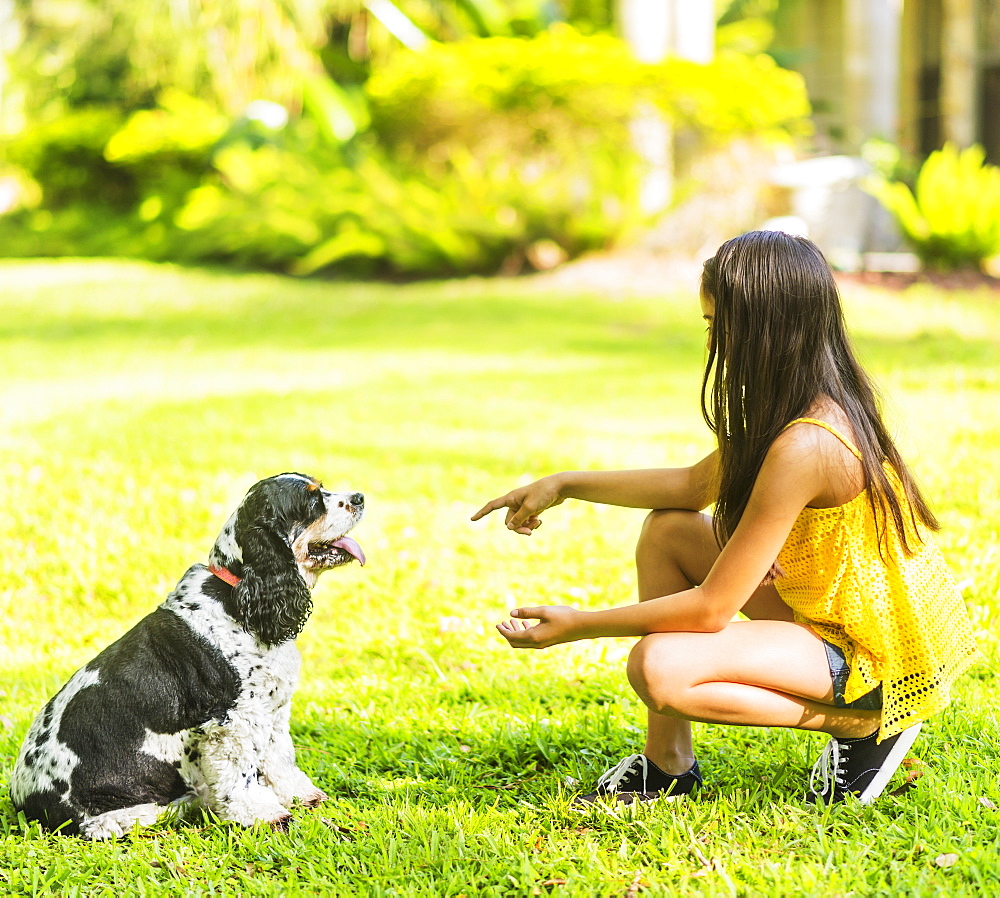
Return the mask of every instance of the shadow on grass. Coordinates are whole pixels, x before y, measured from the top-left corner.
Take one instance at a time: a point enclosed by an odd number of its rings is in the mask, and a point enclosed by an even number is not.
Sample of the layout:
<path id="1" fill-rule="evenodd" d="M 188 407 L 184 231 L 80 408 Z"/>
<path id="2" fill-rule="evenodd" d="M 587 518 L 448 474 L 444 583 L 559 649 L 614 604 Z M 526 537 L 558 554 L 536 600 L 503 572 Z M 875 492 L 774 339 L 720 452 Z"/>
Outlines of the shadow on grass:
<path id="1" fill-rule="evenodd" d="M 181 274 L 170 272 L 157 285 L 155 272 L 134 283 L 135 295 L 102 304 L 99 293 L 74 306 L 60 297 L 64 286 L 35 288 L 37 298 L 32 304 L 11 308 L 0 323 L 0 340 L 20 340 L 85 345 L 95 343 L 167 346 L 194 339 L 227 350 L 265 345 L 298 349 L 360 349 L 448 347 L 466 352 L 522 351 L 536 349 L 607 353 L 625 350 L 653 354 L 681 344 L 700 353 L 696 330 L 696 305 L 683 309 L 668 301 L 651 311 L 648 303 L 613 304 L 594 297 L 548 296 L 501 282 L 462 291 L 449 284 L 390 285 L 381 284 L 302 282 L 265 276 L 211 275 L 195 270 Z M 692 326 L 681 333 L 678 327 L 688 318 Z"/>
<path id="2" fill-rule="evenodd" d="M 462 353 L 559 353 L 645 357 L 671 366 L 681 360 L 698 368 L 703 358 L 703 340 L 695 295 L 674 291 L 662 300 L 607 301 L 593 295 L 547 294 L 534 287 L 508 281 L 438 282 L 399 285 L 379 283 L 300 281 L 277 276 L 167 267 L 123 266 L 121 280 L 113 279 L 97 264 L 79 266 L 80 284 L 60 278 L 31 287 L 35 301 L 11 306 L 0 323 L 0 340 L 74 344 L 75 348 L 140 345 L 156 350 L 195 343 L 199 349 L 236 350 L 265 346 L 282 349 L 391 351 L 395 349 L 450 349 Z M 996 365 L 996 341 L 971 340 L 943 330 L 902 338 L 865 336 L 857 340 L 861 354 L 875 366 L 891 368 L 953 364 Z M 79 303 L 68 302 L 64 296 L 70 285 L 85 296 Z M 113 294 L 113 301 L 102 302 L 101 291 Z M 62 267 L 67 277 L 75 270 L 68 264 Z"/>

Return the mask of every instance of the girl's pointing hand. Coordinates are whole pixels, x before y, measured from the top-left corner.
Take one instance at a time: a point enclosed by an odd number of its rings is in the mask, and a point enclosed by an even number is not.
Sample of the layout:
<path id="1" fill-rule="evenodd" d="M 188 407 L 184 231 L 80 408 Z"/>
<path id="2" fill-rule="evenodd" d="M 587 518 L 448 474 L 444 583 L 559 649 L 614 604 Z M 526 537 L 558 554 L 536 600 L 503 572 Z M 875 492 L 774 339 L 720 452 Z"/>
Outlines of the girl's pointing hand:
<path id="1" fill-rule="evenodd" d="M 506 523 L 508 529 L 523 535 L 529 535 L 542 524 L 539 514 L 545 510 L 561 503 L 564 498 L 560 493 L 556 475 L 550 475 L 525 486 L 514 489 L 505 495 L 490 501 L 472 516 L 471 520 L 475 521 L 500 508 L 507 508 Z"/>

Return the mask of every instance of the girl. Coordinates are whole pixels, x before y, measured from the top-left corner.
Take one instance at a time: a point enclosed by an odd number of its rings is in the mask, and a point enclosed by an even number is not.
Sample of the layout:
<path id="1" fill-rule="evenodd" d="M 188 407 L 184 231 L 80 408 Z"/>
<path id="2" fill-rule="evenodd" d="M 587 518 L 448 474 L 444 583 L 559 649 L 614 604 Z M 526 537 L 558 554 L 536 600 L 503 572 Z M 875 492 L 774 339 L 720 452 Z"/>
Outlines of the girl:
<path id="1" fill-rule="evenodd" d="M 643 753 L 630 755 L 604 774 L 584 804 L 600 797 L 627 803 L 690 792 L 702 782 L 692 743 L 690 721 L 819 730 L 832 737 L 811 775 L 807 799 L 833 802 L 852 794 L 866 804 L 877 799 L 914 741 L 922 721 L 947 706 L 951 684 L 974 660 L 976 650 L 966 610 L 932 537 L 938 525 L 882 422 L 873 387 L 856 360 L 848 340 L 837 288 L 831 270 L 814 243 L 778 232 L 752 232 L 728 241 L 703 267 L 700 304 L 708 327 L 708 356 L 702 388 L 703 416 L 717 438 L 717 451 L 688 468 L 553 474 L 491 501 L 473 516 L 473 521 L 504 507 L 508 529 L 528 537 L 541 525 L 540 514 L 568 498 L 649 509 L 636 549 L 639 604 L 586 613 L 567 606 L 519 607 L 497 628 L 513 648 L 538 648 L 600 636 L 640 636 L 626 667 L 630 684 L 648 708 L 648 731 Z M 700 512 L 714 502 L 713 517 Z"/>

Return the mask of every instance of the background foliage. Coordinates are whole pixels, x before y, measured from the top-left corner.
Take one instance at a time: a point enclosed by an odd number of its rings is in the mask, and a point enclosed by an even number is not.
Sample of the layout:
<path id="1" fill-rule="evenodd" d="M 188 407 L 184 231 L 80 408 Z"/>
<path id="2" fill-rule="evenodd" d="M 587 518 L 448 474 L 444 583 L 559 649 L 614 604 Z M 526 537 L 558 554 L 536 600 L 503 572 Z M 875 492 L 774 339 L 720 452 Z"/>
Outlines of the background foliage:
<path id="1" fill-rule="evenodd" d="M 122 255 L 183 261 L 219 261 L 305 273 L 328 269 L 397 274 L 485 272 L 547 266 L 585 251 L 617 244 L 648 222 L 640 211 L 640 190 L 647 164 L 634 148 L 630 128 L 638 108 L 655 108 L 683 133 L 690 153 L 736 140 L 785 141 L 805 130 L 809 110 L 803 83 L 745 41 L 707 66 L 673 60 L 657 66 L 637 64 L 624 44 L 611 36 L 608 3 L 412 2 L 401 4 L 413 33 L 388 29 L 367 4 L 343 0 L 154 2 L 141 7 L 121 1 L 74 0 L 58 8 L 28 1 L 17 4 L 22 38 L 9 67 L 14 76 L 2 97 L 18 96 L 29 117 L 9 127 L 0 168 L 17 199 L 0 222 L 5 255 Z"/>
<path id="2" fill-rule="evenodd" d="M 903 234 L 925 267 L 942 271 L 961 269 L 981 269 L 988 260 L 1000 254 L 1000 167 L 985 164 L 985 151 L 977 144 L 961 150 L 949 143 L 942 149 L 930 154 L 915 177 L 912 189 L 906 181 L 875 176 L 869 181 L 868 188 L 894 216 Z"/>

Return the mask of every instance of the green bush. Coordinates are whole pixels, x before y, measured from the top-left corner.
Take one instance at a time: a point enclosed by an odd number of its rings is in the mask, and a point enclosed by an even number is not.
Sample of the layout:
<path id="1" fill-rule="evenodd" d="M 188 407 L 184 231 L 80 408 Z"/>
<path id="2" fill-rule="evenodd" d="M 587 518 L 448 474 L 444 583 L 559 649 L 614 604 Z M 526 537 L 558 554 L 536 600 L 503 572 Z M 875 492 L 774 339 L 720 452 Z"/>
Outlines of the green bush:
<path id="1" fill-rule="evenodd" d="M 555 27 L 530 40 L 498 37 L 433 45 L 418 53 L 399 53 L 365 84 L 373 131 L 382 146 L 417 179 L 431 185 L 464 216 L 479 211 L 479 232 L 504 241 L 507 248 L 491 244 L 488 258 L 517 259 L 541 241 L 552 241 L 568 256 L 620 241 L 644 221 L 638 200 L 646 164 L 634 149 L 630 129 L 639 108 L 654 108 L 697 140 L 687 145 L 716 144 L 747 135 L 787 138 L 808 128 L 809 106 L 801 77 L 780 69 L 767 57 L 723 53 L 709 66 L 673 59 L 656 66 L 638 63 L 625 43 L 606 35 L 584 37 L 568 27 Z M 744 102 L 749 90 L 754 103 Z"/>
<path id="2" fill-rule="evenodd" d="M 808 109 L 801 80 L 762 58 L 725 54 L 709 67 L 675 60 L 658 66 L 640 65 L 623 43 L 608 36 L 585 37 L 561 27 L 532 39 L 496 38 L 432 45 L 420 53 L 400 53 L 368 81 L 365 89 L 372 128 L 364 137 L 345 145 L 342 103 L 326 121 L 327 104 L 311 103 L 315 131 L 307 120 L 291 126 L 279 145 L 261 148 L 233 147 L 212 157 L 216 174 L 191 194 L 176 220 L 199 252 L 247 263 L 261 263 L 304 274 L 331 268 L 424 275 L 513 270 L 615 244 L 643 222 L 638 200 L 645 164 L 632 147 L 630 125 L 642 100 L 711 143 L 749 134 L 785 134 L 802 128 Z M 757 100 L 750 109 L 738 99 L 752 86 Z"/>
<path id="3" fill-rule="evenodd" d="M 965 268 L 982 269 L 985 260 L 1000 253 L 1000 168 L 985 164 L 985 152 L 977 145 L 960 151 L 949 143 L 943 149 L 930 154 L 918 173 L 913 191 L 903 182 L 873 176 L 866 187 L 894 216 L 903 234 L 925 267 L 944 271 Z"/>
<path id="4" fill-rule="evenodd" d="M 125 121 L 122 113 L 112 107 L 92 106 L 72 110 L 58 118 L 36 122 L 1 146 L 6 178 L 18 184 L 18 200 L 13 210 L 0 218 L 0 244 L 4 256 L 127 255 L 146 255 L 150 243 L 134 215 L 141 198 L 141 187 L 134 173 L 105 159 L 104 148 Z"/>
<path id="5" fill-rule="evenodd" d="M 188 194 L 200 185 L 212 165 L 215 154 L 238 127 L 209 104 L 170 88 L 162 93 L 156 108 L 136 110 L 110 139 L 104 149 L 104 158 L 118 169 L 129 173 L 137 185 L 135 204 L 130 211 L 136 236 L 143 244 L 141 255 L 158 259 L 177 258 L 185 253 L 185 237 L 177 233 L 174 220 L 187 201 Z"/>
<path id="6" fill-rule="evenodd" d="M 38 200 L 14 215 L 1 219 L 5 255 L 112 255 L 169 259 L 179 251 L 171 218 L 209 170 L 215 146 L 231 126 L 205 103 L 168 89 L 162 96 L 159 108 L 138 111 L 126 118 L 120 111 L 105 107 L 88 107 L 67 111 L 57 119 L 27 129 L 6 145 L 5 159 L 37 185 Z"/>
<path id="7" fill-rule="evenodd" d="M 41 186 L 43 205 L 50 211 L 61 209 L 80 203 L 93 204 L 124 210 L 135 204 L 136 185 L 133 177 L 104 158 L 104 148 L 123 123 L 124 115 L 114 108 L 106 106 L 91 106 L 70 111 L 59 117 L 33 124 L 7 143 L 3 150 L 7 162 L 24 171 Z"/>
<path id="8" fill-rule="evenodd" d="M 705 65 L 681 59 L 670 59 L 658 67 L 666 98 L 664 108 L 679 126 L 698 132 L 705 141 L 718 144 L 738 137 L 756 136 L 784 140 L 791 136 L 802 136 L 811 132 L 811 110 L 804 82 L 799 74 L 780 68 L 768 54 L 746 55 L 731 51 L 720 51 L 711 64 Z"/>
<path id="9" fill-rule="evenodd" d="M 277 146 L 232 145 L 214 156 L 215 175 L 189 194 L 174 223 L 189 236 L 180 252 L 184 258 L 212 258 L 309 274 L 332 267 L 358 272 L 422 275 L 496 271 L 513 257 L 515 265 L 532 256 L 535 246 L 558 232 L 569 255 L 602 243 L 608 211 L 586 205 L 562 194 L 573 186 L 561 178 L 539 175 L 526 198 L 522 183 L 506 172 L 498 174 L 470 155 L 456 159 L 452 176 L 436 184 L 394 162 L 373 146 L 348 166 L 328 147 L 314 147 L 311 154 Z M 555 210 L 576 210 L 558 218 Z"/>
<path id="10" fill-rule="evenodd" d="M 493 38 L 434 45 L 419 53 L 401 53 L 374 75 L 366 84 L 374 128 L 386 145 L 424 151 L 452 142 L 487 151 L 494 146 L 526 155 L 550 148 L 620 152 L 638 103 L 651 103 L 676 122 L 725 138 L 752 133 L 804 131 L 810 111 L 803 82 L 797 74 L 779 69 L 769 57 L 722 53 L 709 65 L 672 58 L 658 65 L 639 64 L 624 43 L 607 35 L 583 37 L 567 27 L 553 28 L 534 39 Z"/>
<path id="11" fill-rule="evenodd" d="M 617 243 L 643 223 L 639 200 L 646 164 L 633 147 L 630 128 L 638 108 L 655 109 L 707 144 L 749 134 L 787 134 L 801 128 L 808 111 L 801 79 L 762 58 L 725 54 L 708 67 L 674 60 L 654 67 L 637 63 L 624 43 L 608 36 L 584 36 L 560 26 L 531 39 L 495 38 L 429 45 L 423 52 L 399 52 L 367 82 L 363 97 L 322 79 L 303 82 L 304 113 L 286 124 L 267 126 L 246 115 L 233 122 L 205 102 L 172 90 L 161 93 L 156 108 L 136 110 L 126 119 L 87 109 L 22 137 L 11 159 L 42 185 L 42 207 L 0 218 L 0 236 L 8 254 L 113 254 L 188 261 L 214 260 L 308 274 L 328 269 L 409 275 L 443 275 L 536 267 Z M 741 102 L 752 91 L 753 105 Z"/>

